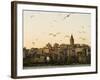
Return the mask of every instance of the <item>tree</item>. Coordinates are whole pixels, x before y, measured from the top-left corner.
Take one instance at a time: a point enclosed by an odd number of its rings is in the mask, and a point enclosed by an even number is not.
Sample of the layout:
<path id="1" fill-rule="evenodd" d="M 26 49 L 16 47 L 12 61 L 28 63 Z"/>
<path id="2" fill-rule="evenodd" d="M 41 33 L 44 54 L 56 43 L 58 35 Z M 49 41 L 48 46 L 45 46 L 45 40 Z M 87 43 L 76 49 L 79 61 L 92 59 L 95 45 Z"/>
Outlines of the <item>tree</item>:
<path id="1" fill-rule="evenodd" d="M 46 43 L 46 47 L 50 49 L 52 48 L 52 46 L 49 42 L 47 45 Z"/>
<path id="2" fill-rule="evenodd" d="M 25 46 L 23 49 L 23 58 L 26 58 L 27 52 L 27 50 Z"/>
<path id="3" fill-rule="evenodd" d="M 59 46 L 58 42 L 57 44 L 56 42 L 53 47 L 56 48 L 60 47 Z"/>

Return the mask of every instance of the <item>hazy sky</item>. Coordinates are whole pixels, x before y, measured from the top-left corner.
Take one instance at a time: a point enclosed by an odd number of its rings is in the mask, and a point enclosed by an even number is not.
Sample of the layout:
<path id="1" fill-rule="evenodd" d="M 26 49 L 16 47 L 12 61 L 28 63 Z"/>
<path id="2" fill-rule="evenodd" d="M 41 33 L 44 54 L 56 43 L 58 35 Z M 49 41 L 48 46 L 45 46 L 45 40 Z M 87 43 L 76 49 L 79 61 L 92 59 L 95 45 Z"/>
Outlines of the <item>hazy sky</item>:
<path id="1" fill-rule="evenodd" d="M 27 48 L 37 47 L 38 48 L 44 47 L 48 42 L 52 44 L 53 45 L 54 43 L 58 43 L 60 44 L 65 43 L 63 44 L 68 44 L 71 42 L 69 42 L 71 34 L 73 35 L 75 41 L 74 41 L 75 43 L 84 44 L 88 44 L 90 45 L 91 41 L 90 43 L 91 33 L 91 14 L 81 13 L 62 12 L 54 12 L 38 11 L 23 11 L 23 26 L 24 30 L 23 35 L 24 39 L 23 37 L 24 44 L 22 45 Z"/>

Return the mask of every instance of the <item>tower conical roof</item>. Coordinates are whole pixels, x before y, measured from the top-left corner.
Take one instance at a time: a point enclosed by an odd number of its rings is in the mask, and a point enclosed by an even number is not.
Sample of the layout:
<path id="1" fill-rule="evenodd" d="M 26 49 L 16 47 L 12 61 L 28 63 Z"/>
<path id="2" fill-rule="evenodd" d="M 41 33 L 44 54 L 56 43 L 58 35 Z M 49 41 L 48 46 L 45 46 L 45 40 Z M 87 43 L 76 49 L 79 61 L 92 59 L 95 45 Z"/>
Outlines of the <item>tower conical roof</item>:
<path id="1" fill-rule="evenodd" d="M 73 45 L 74 45 L 74 39 L 72 33 L 70 39 L 70 44 Z"/>

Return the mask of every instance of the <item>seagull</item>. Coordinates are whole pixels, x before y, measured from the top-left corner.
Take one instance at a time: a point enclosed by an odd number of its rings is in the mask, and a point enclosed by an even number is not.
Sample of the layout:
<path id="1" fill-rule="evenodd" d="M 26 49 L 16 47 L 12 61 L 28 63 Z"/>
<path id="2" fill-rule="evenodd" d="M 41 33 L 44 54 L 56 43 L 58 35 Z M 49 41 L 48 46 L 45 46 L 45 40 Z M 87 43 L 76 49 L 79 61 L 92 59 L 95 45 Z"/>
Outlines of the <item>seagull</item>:
<path id="1" fill-rule="evenodd" d="M 84 38 L 80 37 L 81 40 L 87 40 Z"/>
<path id="2" fill-rule="evenodd" d="M 36 42 L 32 42 L 33 46 L 35 43 Z"/>
<path id="3" fill-rule="evenodd" d="M 48 34 L 54 37 L 56 37 L 56 34 L 50 33 Z"/>
<path id="4" fill-rule="evenodd" d="M 60 34 L 62 33 L 58 32 L 57 33 L 53 34 L 55 33 L 49 33 L 49 35 L 55 37 Z"/>
<path id="5" fill-rule="evenodd" d="M 82 33 L 80 30 L 79 33 Z"/>
<path id="6" fill-rule="evenodd" d="M 81 32 L 85 33 L 87 32 L 83 31 Z"/>
<path id="7" fill-rule="evenodd" d="M 87 33 L 84 31 L 79 31 L 79 33 Z"/>
<path id="8" fill-rule="evenodd" d="M 51 35 L 54 37 L 56 37 L 56 34 Z"/>
<path id="9" fill-rule="evenodd" d="M 49 35 L 53 35 L 53 33 L 49 33 Z"/>
<path id="10" fill-rule="evenodd" d="M 70 17 L 71 14 L 66 14 L 68 15 L 65 15 L 63 19 L 67 19 L 66 18 Z"/>
<path id="11" fill-rule="evenodd" d="M 57 32 L 56 35 L 61 34 L 60 32 Z"/>
<path id="12" fill-rule="evenodd" d="M 65 37 L 70 37 L 67 35 L 65 35 Z"/>
<path id="13" fill-rule="evenodd" d="M 54 27 L 52 24 L 50 27 Z"/>
<path id="14" fill-rule="evenodd" d="M 84 29 L 84 26 L 81 27 Z"/>
<path id="15" fill-rule="evenodd" d="M 52 21 L 56 22 L 58 21 L 54 20 Z"/>
<path id="16" fill-rule="evenodd" d="M 30 18 L 33 18 L 34 16 L 35 15 L 31 15 Z"/>
<path id="17" fill-rule="evenodd" d="M 38 40 L 38 38 L 34 39 L 37 40 Z"/>

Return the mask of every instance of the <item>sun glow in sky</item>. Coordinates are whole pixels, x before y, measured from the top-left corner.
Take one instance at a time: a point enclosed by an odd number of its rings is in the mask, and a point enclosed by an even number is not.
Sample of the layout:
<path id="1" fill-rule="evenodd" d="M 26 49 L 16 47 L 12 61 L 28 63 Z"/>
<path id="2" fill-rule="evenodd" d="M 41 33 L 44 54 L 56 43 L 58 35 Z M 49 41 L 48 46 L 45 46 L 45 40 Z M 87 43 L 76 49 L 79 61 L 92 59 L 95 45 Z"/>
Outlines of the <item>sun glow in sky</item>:
<path id="1" fill-rule="evenodd" d="M 86 44 L 90 45 L 91 44 L 90 39 L 91 41 L 91 14 L 84 13 L 80 13 L 64 12 L 54 12 L 38 11 L 23 11 L 23 30 L 24 28 L 23 35 L 23 39 L 24 43 L 23 46 L 27 48 L 31 48 L 34 47 L 39 48 L 44 47 L 47 43 L 51 43 L 53 45 L 54 43 L 63 44 L 63 43 L 65 44 L 69 44 L 71 34 L 73 35 L 76 45 L 77 43 L 82 44 Z"/>

